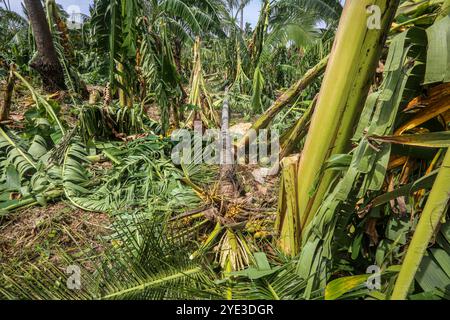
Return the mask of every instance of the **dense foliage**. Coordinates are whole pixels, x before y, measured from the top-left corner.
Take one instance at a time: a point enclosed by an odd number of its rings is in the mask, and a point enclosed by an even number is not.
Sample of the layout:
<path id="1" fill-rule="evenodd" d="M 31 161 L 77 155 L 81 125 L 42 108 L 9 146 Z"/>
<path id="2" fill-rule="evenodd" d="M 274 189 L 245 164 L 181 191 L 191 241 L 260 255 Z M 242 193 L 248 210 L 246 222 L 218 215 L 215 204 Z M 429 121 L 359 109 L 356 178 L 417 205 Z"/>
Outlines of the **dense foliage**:
<path id="1" fill-rule="evenodd" d="M 195 0 L 93 0 L 89 15 L 81 15 L 81 28 L 70 28 L 70 16 L 53 0 L 41 2 L 47 29 L 51 34 L 52 44 L 65 84 L 57 90 L 46 88 L 46 74 L 30 63 L 40 53 L 39 36 L 31 9 L 23 5 L 23 14 L 12 11 L 7 0 L 0 4 L 0 85 L 5 88 L 0 101 L 0 226 L 32 207 L 48 208 L 61 201 L 74 210 L 104 214 L 111 218 L 110 233 L 101 236 L 104 251 L 86 250 L 79 256 L 59 247 L 56 260 L 27 261 L 17 267 L 0 252 L 0 299 L 358 299 L 446 299 L 450 297 L 450 225 L 447 220 L 450 189 L 450 68 L 450 0 L 373 0 L 383 11 L 377 29 L 370 29 L 367 20 L 374 17 L 367 9 L 369 0 L 306 0 L 262 0 L 257 25 L 244 25 L 242 13 L 249 1 Z M 255 131 L 267 128 L 281 132 L 281 171 L 273 177 L 260 182 L 250 165 L 173 164 L 171 152 L 176 143 L 169 137 L 176 128 L 193 129 L 196 120 L 206 128 L 220 128 L 230 107 L 232 124 L 248 121 Z M 65 285 L 67 265 L 81 265 L 83 290 L 69 290 Z M 378 288 L 371 287 L 374 269 L 381 280 Z M 236 146 L 249 144 L 246 134 Z"/>

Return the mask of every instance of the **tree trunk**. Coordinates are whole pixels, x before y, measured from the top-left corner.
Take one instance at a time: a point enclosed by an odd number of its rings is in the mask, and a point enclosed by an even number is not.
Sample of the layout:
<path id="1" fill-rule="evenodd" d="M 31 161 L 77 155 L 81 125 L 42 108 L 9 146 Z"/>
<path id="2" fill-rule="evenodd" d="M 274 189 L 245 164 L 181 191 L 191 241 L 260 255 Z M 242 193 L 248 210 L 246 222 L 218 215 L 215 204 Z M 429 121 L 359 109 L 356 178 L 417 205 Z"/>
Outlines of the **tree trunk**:
<path id="1" fill-rule="evenodd" d="M 49 27 L 46 20 L 44 11 L 41 2 L 36 0 L 23 0 L 26 7 L 31 25 L 37 48 L 38 54 L 30 61 L 30 66 L 38 72 L 41 76 L 43 81 L 44 89 L 49 92 L 66 88 L 64 80 L 64 76 L 62 68 L 59 62 L 58 58 L 52 39 Z"/>
<path id="2" fill-rule="evenodd" d="M 230 111 L 229 106 L 228 97 L 226 97 L 223 103 L 222 113 L 221 134 L 221 138 L 220 169 L 220 182 L 219 195 L 229 198 L 234 198 L 239 196 L 237 188 L 235 182 L 235 175 L 234 156 L 232 151 L 232 147 L 231 138 L 229 130 L 229 123 Z M 228 93 L 228 89 L 226 89 L 226 96 Z"/>
<path id="3" fill-rule="evenodd" d="M 180 39 L 178 38 L 177 37 L 174 41 L 173 53 L 174 59 L 177 69 L 178 72 L 181 76 L 183 70 L 182 69 L 181 59 L 182 51 L 182 43 Z"/>
<path id="4" fill-rule="evenodd" d="M 298 187 L 297 172 L 300 155 L 296 154 L 285 158 L 281 160 L 281 165 L 282 169 L 280 182 L 277 217 L 275 225 L 275 229 L 278 235 L 277 244 L 280 250 L 285 254 L 292 257 L 296 256 L 299 252 L 301 243 L 301 225 L 300 225 L 297 202 L 297 195 Z"/>
<path id="5" fill-rule="evenodd" d="M 181 59 L 182 53 L 182 45 L 183 45 L 180 39 L 176 38 L 174 42 L 173 51 L 174 59 L 178 73 L 182 76 L 183 72 Z M 181 83 L 180 84 L 181 96 L 181 101 L 183 105 L 187 100 L 188 96 Z"/>
<path id="6" fill-rule="evenodd" d="M 241 31 L 244 31 L 244 7 L 245 6 L 241 5 L 240 12 L 240 25 Z"/>
<path id="7" fill-rule="evenodd" d="M 9 75 L 7 79 L 7 82 L 4 95 L 3 103 L 0 107 L 0 123 L 9 119 L 9 115 L 14 87 L 15 79 L 14 73 L 15 69 L 15 65 L 11 64 Z"/>
<path id="8" fill-rule="evenodd" d="M 64 50 L 64 55 L 69 65 L 76 65 L 74 50 L 73 46 L 71 42 L 68 28 L 64 18 L 61 17 L 61 13 L 58 8 L 55 0 L 47 0 L 47 12 L 49 23 L 53 23 L 56 24 L 56 29 L 60 34 L 59 41 Z M 81 80 L 77 72 L 70 72 L 70 75 L 73 79 L 76 84 L 75 87 L 77 93 L 80 94 L 83 99 L 87 99 L 90 95 L 85 82 Z M 52 29 L 49 30 L 52 32 Z"/>

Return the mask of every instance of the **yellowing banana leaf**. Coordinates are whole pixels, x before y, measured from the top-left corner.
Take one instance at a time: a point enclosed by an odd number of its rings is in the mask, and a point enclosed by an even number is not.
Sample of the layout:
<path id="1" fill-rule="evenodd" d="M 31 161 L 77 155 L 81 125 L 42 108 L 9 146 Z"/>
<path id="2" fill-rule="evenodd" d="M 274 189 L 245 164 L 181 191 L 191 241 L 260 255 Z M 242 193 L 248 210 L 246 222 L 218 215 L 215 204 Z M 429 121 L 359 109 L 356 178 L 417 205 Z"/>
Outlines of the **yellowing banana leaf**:
<path id="1" fill-rule="evenodd" d="M 325 290 L 325 300 L 335 300 L 347 293 L 355 289 L 367 281 L 371 274 L 366 274 L 362 275 L 359 275 L 339 278 L 332 281 L 328 284 Z"/>
<path id="2" fill-rule="evenodd" d="M 348 293 L 356 289 L 360 289 L 371 276 L 376 275 L 373 273 L 367 273 L 367 274 L 351 276 L 339 278 L 332 281 L 326 286 L 325 293 L 325 300 L 335 300 L 347 293 Z M 400 272 L 400 265 L 393 265 L 382 271 L 380 275 L 390 274 L 394 274 Z M 382 300 L 383 296 L 379 293 L 376 298 Z"/>
<path id="3" fill-rule="evenodd" d="M 421 110 L 415 114 L 415 115 L 399 128 L 396 130 L 395 135 L 400 135 L 407 131 L 417 127 L 422 124 L 440 115 L 444 114 L 450 110 L 450 82 L 445 84 L 442 84 L 430 89 L 427 97 L 417 97 L 410 102 L 404 112 L 420 108 Z"/>

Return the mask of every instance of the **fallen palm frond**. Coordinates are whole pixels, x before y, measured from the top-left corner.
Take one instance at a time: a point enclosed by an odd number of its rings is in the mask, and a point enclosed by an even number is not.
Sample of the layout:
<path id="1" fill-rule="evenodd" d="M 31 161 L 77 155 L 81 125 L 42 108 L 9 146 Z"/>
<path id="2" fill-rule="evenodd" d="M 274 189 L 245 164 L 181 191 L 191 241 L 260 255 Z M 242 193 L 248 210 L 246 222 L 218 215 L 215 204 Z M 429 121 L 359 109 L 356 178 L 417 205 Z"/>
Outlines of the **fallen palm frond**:
<path id="1" fill-rule="evenodd" d="M 125 149 L 111 147 L 105 149 L 111 156 L 120 155 L 121 162 L 107 173 L 105 178 L 100 182 L 98 187 L 93 190 L 87 190 L 79 187 L 83 182 L 87 183 L 90 179 L 82 165 L 84 149 L 73 144 L 67 151 L 63 175 L 68 184 L 66 188 L 69 197 L 75 200 L 76 205 L 86 210 L 93 211 L 109 211 L 136 207 L 147 208 L 156 212 L 166 206 L 174 208 L 183 208 L 196 205 L 198 199 L 190 188 L 186 188 L 181 184 L 182 172 L 173 165 L 170 159 L 164 155 L 164 144 L 158 137 L 151 136 L 144 138 L 138 139 L 129 144 Z"/>
<path id="2" fill-rule="evenodd" d="M 94 268 L 94 273 L 79 267 L 80 273 L 80 290 L 74 290 L 65 285 L 61 284 L 59 279 L 66 277 L 65 270 L 51 264 L 47 265 L 47 272 L 34 274 L 24 269 L 24 276 L 3 276 L 0 288 L 0 293 L 3 297 L 11 299 L 138 299 L 146 300 L 153 299 L 212 298 L 220 298 L 221 294 L 218 286 L 214 284 L 214 274 L 199 260 L 193 261 L 185 254 L 190 245 L 179 238 L 168 238 L 162 224 L 155 222 L 145 222 L 122 219 L 114 225 L 114 237 L 111 242 L 114 245 L 107 245 L 108 249 L 97 258 L 93 257 L 90 262 Z M 72 258 L 66 256 L 64 264 L 75 266 L 79 266 Z M 32 270 L 36 271 L 40 268 L 32 265 Z"/>
<path id="3" fill-rule="evenodd" d="M 117 165 L 108 172 L 104 172 L 105 176 L 99 179 L 93 179 L 93 174 L 88 169 L 89 163 L 86 145 L 76 136 L 68 140 L 61 155 L 61 166 L 57 163 L 47 163 L 56 151 L 48 149 L 44 138 L 37 136 L 26 147 L 21 143 L 15 142 L 19 138 L 9 137 L 13 133 L 1 130 L 1 148 L 7 150 L 7 157 L 1 166 L 5 191 L 11 191 L 18 199 L 8 200 L 2 204 L 4 210 L 16 208 L 15 202 L 24 204 L 33 203 L 32 199 L 39 200 L 41 204 L 45 204 L 45 194 L 55 189 L 63 189 L 66 197 L 74 205 L 84 210 L 106 212 L 126 207 L 141 207 L 164 212 L 166 206 L 173 209 L 177 208 L 181 210 L 190 206 L 195 206 L 199 199 L 191 189 L 182 185 L 181 180 L 184 175 L 181 170 L 176 168 L 164 154 L 164 148 L 168 147 L 168 142 L 161 141 L 159 137 L 155 136 L 141 138 L 129 143 L 127 147 L 99 144 L 99 148 L 107 156 L 117 161 Z M 206 175 L 197 175 L 202 179 Z M 30 197 L 29 201 L 23 202 Z M 195 179 L 196 175 L 191 178 Z"/>

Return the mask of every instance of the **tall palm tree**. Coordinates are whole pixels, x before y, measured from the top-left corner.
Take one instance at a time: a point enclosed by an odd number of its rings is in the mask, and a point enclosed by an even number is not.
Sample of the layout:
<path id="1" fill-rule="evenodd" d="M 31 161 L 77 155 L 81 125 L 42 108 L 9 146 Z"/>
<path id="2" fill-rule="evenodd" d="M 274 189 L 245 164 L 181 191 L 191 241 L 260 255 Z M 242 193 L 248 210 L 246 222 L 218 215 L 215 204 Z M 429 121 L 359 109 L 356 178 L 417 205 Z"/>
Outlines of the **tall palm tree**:
<path id="1" fill-rule="evenodd" d="M 240 18 L 240 28 L 243 32 L 244 30 L 244 8 L 252 1 L 250 0 L 240 0 L 239 6 Z"/>
<path id="2" fill-rule="evenodd" d="M 64 75 L 63 70 L 58 58 L 53 42 L 49 27 L 41 1 L 24 0 L 24 2 L 31 25 L 37 48 L 37 55 L 32 60 L 29 65 L 39 72 L 43 80 L 44 88 L 49 91 L 65 88 Z"/>

